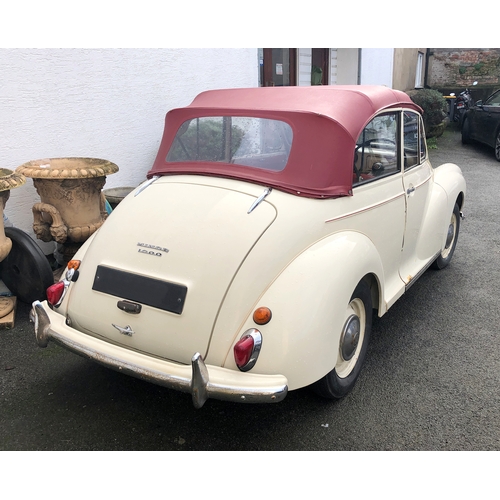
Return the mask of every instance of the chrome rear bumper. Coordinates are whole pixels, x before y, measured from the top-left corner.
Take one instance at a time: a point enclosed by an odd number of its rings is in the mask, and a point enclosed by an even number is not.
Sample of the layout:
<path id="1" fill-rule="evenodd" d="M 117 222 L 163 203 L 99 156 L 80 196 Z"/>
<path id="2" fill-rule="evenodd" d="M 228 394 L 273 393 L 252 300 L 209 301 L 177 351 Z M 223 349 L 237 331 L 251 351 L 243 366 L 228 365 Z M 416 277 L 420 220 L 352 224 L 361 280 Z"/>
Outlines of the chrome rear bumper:
<path id="1" fill-rule="evenodd" d="M 216 366 L 206 365 L 199 353 L 194 354 L 190 365 L 183 365 L 151 357 L 144 354 L 120 347 L 83 333 L 68 326 L 65 321 L 65 317 L 47 308 L 40 301 L 34 301 L 29 318 L 35 323 L 35 333 L 37 342 L 40 347 L 46 347 L 50 340 L 79 355 L 93 360 L 107 367 L 162 386 L 183 392 L 191 393 L 194 406 L 200 409 L 208 398 L 247 403 L 272 403 L 282 401 L 288 393 L 287 378 L 281 375 L 265 375 L 240 372 Z"/>

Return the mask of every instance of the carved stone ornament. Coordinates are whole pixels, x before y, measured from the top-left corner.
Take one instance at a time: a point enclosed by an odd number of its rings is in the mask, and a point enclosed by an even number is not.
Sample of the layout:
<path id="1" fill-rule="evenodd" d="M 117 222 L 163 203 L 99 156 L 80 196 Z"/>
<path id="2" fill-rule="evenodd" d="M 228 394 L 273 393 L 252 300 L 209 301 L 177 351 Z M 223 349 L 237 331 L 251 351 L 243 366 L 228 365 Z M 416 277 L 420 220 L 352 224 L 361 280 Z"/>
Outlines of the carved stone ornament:
<path id="1" fill-rule="evenodd" d="M 94 158 L 53 158 L 30 161 L 18 167 L 15 171 L 33 179 L 34 186 L 40 196 L 41 202 L 34 205 L 32 209 L 34 217 L 33 229 L 37 237 L 46 242 L 53 240 L 60 244 L 82 243 L 102 225 L 107 217 L 105 206 L 105 199 L 102 189 L 106 181 L 106 176 L 118 171 L 118 166 L 110 161 Z"/>
<path id="2" fill-rule="evenodd" d="M 30 161 L 18 167 L 15 171 L 27 177 L 42 179 L 75 179 L 92 178 L 106 176 L 116 172 L 119 170 L 117 165 L 107 160 L 94 158 L 66 157 L 68 158 L 56 158 L 36 160 Z"/>

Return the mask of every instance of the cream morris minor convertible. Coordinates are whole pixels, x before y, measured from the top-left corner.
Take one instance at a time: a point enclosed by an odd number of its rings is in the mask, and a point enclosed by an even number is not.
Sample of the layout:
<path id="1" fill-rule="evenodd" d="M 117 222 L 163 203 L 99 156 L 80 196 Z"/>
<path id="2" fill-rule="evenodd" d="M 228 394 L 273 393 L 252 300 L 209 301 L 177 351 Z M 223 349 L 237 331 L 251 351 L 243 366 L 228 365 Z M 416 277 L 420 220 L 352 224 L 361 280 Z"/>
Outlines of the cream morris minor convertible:
<path id="1" fill-rule="evenodd" d="M 290 390 L 309 386 L 321 396 L 338 400 L 354 387 L 367 351 L 373 314 L 384 315 L 428 267 L 443 268 L 449 264 L 456 247 L 466 188 L 460 168 L 450 163 L 433 168 L 429 161 L 420 109 L 405 93 L 378 86 L 317 86 L 220 90 L 203 92 L 188 106 L 167 112 L 162 144 L 146 181 L 129 194 L 68 264 L 63 279 L 47 289 L 47 302 L 34 301 L 32 311 L 38 345 L 44 347 L 51 341 L 113 369 L 171 388 L 191 393 L 195 407 L 200 408 L 208 398 L 250 403 L 281 402 Z"/>

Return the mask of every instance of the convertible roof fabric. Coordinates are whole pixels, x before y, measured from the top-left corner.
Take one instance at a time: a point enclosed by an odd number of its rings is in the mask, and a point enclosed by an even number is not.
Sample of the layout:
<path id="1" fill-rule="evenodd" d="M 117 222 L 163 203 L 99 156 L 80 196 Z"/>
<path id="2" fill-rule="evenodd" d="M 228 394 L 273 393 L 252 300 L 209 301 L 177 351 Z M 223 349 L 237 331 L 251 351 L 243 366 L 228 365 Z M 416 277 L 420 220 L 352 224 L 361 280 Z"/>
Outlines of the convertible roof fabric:
<path id="1" fill-rule="evenodd" d="M 352 194 L 353 167 L 355 143 L 362 130 L 375 114 L 387 109 L 402 107 L 421 112 L 421 108 L 412 101 L 406 93 L 381 86 L 313 86 L 309 87 L 267 87 L 205 91 L 198 95 L 189 106 L 171 110 L 166 114 L 164 134 L 154 165 L 148 173 L 148 179 L 156 175 L 191 174 L 226 177 L 260 184 L 298 195 L 315 198 L 347 196 Z M 288 123 L 293 131 L 293 141 L 288 162 L 284 170 L 277 172 L 245 166 L 216 162 L 166 162 L 167 154 L 179 128 L 185 121 L 198 117 L 208 116 L 251 116 L 280 120 Z"/>

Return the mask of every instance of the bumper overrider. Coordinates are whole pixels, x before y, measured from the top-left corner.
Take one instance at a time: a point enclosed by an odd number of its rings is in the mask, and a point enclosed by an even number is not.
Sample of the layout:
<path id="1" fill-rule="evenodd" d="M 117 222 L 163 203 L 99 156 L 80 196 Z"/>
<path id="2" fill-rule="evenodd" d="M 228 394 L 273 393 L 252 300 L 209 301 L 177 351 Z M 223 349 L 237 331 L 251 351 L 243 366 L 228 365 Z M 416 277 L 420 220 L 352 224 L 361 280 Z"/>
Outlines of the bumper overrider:
<path id="1" fill-rule="evenodd" d="M 34 322 L 36 339 L 39 347 L 45 347 L 52 341 L 77 354 L 95 361 L 107 367 L 138 378 L 178 391 L 191 393 L 194 406 L 200 409 L 208 398 L 245 403 L 269 403 L 280 402 L 286 397 L 288 390 L 286 377 L 282 375 L 264 375 L 239 372 L 225 368 L 205 364 L 202 357 L 199 353 L 194 354 L 190 365 L 183 365 L 151 357 L 107 342 L 75 330 L 66 324 L 65 317 L 51 310 L 39 301 L 34 301 L 29 318 Z"/>

